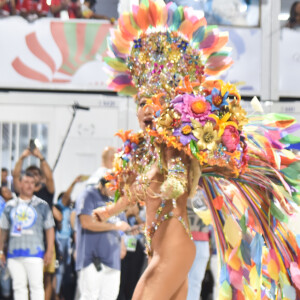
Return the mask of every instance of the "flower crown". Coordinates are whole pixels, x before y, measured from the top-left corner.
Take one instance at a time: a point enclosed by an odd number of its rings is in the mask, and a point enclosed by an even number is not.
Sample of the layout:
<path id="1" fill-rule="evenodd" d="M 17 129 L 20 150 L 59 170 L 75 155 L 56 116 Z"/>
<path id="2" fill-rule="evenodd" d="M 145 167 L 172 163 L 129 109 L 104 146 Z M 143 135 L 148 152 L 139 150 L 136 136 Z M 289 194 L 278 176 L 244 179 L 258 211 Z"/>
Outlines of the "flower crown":
<path id="1" fill-rule="evenodd" d="M 178 6 L 174 3 L 160 4 L 151 0 L 142 0 L 140 6 L 132 6 L 132 12 L 125 13 L 118 19 L 118 28 L 113 31 L 109 40 L 110 57 L 103 58 L 111 70 L 112 79 L 109 85 L 113 90 L 125 95 L 147 94 L 151 96 L 159 93 L 164 92 L 168 100 L 174 98 L 174 90 L 188 74 L 191 80 L 202 82 L 203 76 L 210 75 L 216 75 L 226 69 L 233 63 L 229 55 L 230 51 L 224 47 L 228 40 L 228 33 L 220 33 L 216 26 L 206 26 L 205 18 L 199 18 L 193 9 L 186 7 Z"/>
<path id="2" fill-rule="evenodd" d="M 156 137 L 158 142 L 163 142 L 167 145 L 184 151 L 191 156 L 195 157 L 199 161 L 200 165 L 212 167 L 215 166 L 230 169 L 230 175 L 237 176 L 245 171 L 247 164 L 247 149 L 246 138 L 242 130 L 244 125 L 247 124 L 246 112 L 241 108 L 240 101 L 240 97 L 234 85 L 226 84 L 221 80 L 211 81 L 207 81 L 202 84 L 203 90 L 201 94 L 193 93 L 193 86 L 197 86 L 197 83 L 191 83 L 186 76 L 184 85 L 176 89 L 177 94 L 171 101 L 164 104 L 160 104 L 158 97 L 154 96 L 146 105 L 153 107 L 155 119 L 155 129 L 148 129 L 149 134 Z"/>

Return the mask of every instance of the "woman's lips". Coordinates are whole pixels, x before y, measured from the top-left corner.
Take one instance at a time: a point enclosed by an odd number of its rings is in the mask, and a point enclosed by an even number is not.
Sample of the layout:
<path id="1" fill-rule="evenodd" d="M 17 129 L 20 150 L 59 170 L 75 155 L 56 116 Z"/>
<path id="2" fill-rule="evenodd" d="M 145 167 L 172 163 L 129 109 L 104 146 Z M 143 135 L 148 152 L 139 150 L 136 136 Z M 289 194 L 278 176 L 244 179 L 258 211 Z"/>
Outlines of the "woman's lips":
<path id="1" fill-rule="evenodd" d="M 145 127 L 151 127 L 153 123 L 153 118 L 148 118 L 150 119 L 145 119 L 144 121 Z"/>

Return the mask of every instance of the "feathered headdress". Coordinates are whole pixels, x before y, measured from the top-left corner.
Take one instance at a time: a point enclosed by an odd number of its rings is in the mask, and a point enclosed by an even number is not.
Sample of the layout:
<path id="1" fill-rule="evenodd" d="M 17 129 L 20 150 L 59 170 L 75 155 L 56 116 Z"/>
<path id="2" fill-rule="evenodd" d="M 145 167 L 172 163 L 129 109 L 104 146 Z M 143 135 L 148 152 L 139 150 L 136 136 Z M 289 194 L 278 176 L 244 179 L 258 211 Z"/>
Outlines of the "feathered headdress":
<path id="1" fill-rule="evenodd" d="M 204 17 L 199 18 L 191 8 L 178 6 L 174 3 L 167 4 L 155 2 L 151 0 L 145 0 L 138 6 L 132 6 L 132 12 L 122 14 L 118 22 L 118 28 L 113 31 L 109 40 L 110 57 L 103 58 L 110 67 L 112 78 L 109 86 L 116 91 L 124 95 L 136 95 L 137 92 L 152 95 L 164 92 L 169 100 L 173 99 L 175 89 L 187 74 L 191 81 L 197 81 L 202 82 L 202 77 L 208 75 L 215 75 L 228 68 L 232 63 L 229 49 L 223 48 L 229 39 L 227 33 L 220 33 L 216 26 L 208 26 Z"/>

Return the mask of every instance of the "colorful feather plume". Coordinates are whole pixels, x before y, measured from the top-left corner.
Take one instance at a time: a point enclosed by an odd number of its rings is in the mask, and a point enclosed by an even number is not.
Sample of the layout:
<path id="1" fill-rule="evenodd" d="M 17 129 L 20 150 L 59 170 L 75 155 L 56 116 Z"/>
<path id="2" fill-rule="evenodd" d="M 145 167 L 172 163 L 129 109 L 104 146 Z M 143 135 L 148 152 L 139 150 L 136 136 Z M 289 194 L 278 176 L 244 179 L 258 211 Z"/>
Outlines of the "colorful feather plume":
<path id="1" fill-rule="evenodd" d="M 108 46 L 111 52 L 111 58 L 105 59 L 109 67 L 112 78 L 109 87 L 120 93 L 132 95 L 137 93 L 137 89 L 144 85 L 148 87 L 155 86 L 156 82 L 164 81 L 164 90 L 173 90 L 184 76 L 188 74 L 194 79 L 192 74 L 205 75 L 216 75 L 230 67 L 232 63 L 230 55 L 230 49 L 224 47 L 228 40 L 228 34 L 219 32 L 217 26 L 207 26 L 205 18 L 199 18 L 191 8 L 178 6 L 174 3 L 163 4 L 150 0 L 141 2 L 140 6 L 133 6 L 131 12 L 127 12 L 121 15 L 118 21 L 118 28 L 113 31 Z M 156 64 L 162 65 L 159 75 L 160 80 L 157 80 Z M 145 76 L 145 80 L 141 81 L 141 74 Z M 146 39 L 152 34 L 151 40 Z M 183 67 L 178 68 L 179 64 Z"/>
<path id="2" fill-rule="evenodd" d="M 300 250 L 295 236 L 289 229 L 287 225 L 288 216 L 292 214 L 299 203 L 298 196 L 300 185 L 300 168 L 299 157 L 286 149 L 288 147 L 293 147 L 292 143 L 297 143 L 298 139 L 289 134 L 300 127 L 295 125 L 295 119 L 287 115 L 275 114 L 253 116 L 243 130 L 248 139 L 248 154 L 249 158 L 247 170 L 237 178 L 231 178 L 216 173 L 203 171 L 204 176 L 199 183 L 205 189 L 207 197 L 207 203 L 213 219 L 221 264 L 220 289 L 221 289 L 219 299 L 299 299 L 300 281 L 300 262 L 299 258 Z M 216 206 L 216 200 L 221 197 L 223 201 L 218 201 L 221 205 Z"/>

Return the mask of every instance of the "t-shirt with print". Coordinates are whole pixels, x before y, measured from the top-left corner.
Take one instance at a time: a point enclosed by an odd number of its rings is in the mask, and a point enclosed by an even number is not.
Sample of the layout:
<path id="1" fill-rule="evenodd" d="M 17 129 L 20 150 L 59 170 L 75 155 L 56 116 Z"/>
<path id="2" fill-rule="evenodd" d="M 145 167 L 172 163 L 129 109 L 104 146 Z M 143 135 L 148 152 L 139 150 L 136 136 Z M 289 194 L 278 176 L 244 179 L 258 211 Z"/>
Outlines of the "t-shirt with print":
<path id="1" fill-rule="evenodd" d="M 45 250 L 44 243 L 44 231 L 54 227 L 54 221 L 52 213 L 47 202 L 35 196 L 33 196 L 31 200 L 23 200 L 18 198 L 8 201 L 0 219 L 0 229 L 9 230 L 9 236 L 7 258 L 26 257 L 38 257 L 43 258 Z"/>
<path id="2" fill-rule="evenodd" d="M 120 244 L 121 238 L 119 232 L 115 230 L 99 232 L 90 231 L 82 228 L 79 219 L 78 219 L 80 215 L 91 215 L 93 210 L 98 207 L 106 205 L 110 200 L 109 198 L 101 194 L 98 188 L 89 187 L 76 199 L 76 238 L 77 236 L 76 250 L 77 254 L 76 259 L 76 271 L 86 267 L 92 263 L 94 258 L 99 258 L 104 265 L 114 269 L 120 270 Z M 111 218 L 107 221 L 114 223 L 121 220 L 126 220 L 125 214 L 120 214 L 119 216 Z"/>

